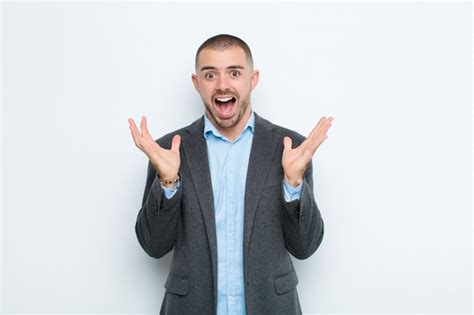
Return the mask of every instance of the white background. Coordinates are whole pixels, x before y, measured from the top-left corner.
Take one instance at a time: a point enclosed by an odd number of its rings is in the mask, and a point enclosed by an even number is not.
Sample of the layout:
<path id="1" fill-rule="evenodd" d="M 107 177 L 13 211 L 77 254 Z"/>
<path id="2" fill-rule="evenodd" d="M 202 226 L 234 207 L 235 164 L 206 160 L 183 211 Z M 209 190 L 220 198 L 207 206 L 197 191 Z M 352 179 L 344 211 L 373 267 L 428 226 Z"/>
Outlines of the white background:
<path id="1" fill-rule="evenodd" d="M 126 119 L 147 115 L 151 133 L 155 138 L 195 121 L 204 112 L 201 100 L 191 83 L 196 48 L 208 37 L 221 33 L 235 34 L 245 40 L 253 51 L 256 68 L 261 72 L 260 82 L 253 95 L 253 108 L 261 116 L 306 135 L 323 114 L 336 117 L 328 138 L 313 157 L 315 196 L 325 222 L 325 237 L 318 251 L 308 260 L 293 259 L 299 278 L 298 292 L 304 313 L 470 313 L 472 292 L 471 135 L 471 5 L 438 3 L 298 3 L 223 4 L 215 3 L 3 3 L 2 12 L 2 313 L 72 313 L 159 313 L 171 254 L 159 260 L 148 257 L 138 244 L 134 229 L 145 183 L 147 159 L 133 144 Z"/>

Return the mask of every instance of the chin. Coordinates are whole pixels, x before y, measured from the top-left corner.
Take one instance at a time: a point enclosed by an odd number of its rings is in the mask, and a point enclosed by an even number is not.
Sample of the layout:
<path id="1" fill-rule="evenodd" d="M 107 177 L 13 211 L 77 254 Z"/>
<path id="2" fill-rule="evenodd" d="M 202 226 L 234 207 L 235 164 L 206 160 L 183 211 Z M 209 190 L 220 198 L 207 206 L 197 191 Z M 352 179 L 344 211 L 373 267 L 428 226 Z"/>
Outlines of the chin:
<path id="1" fill-rule="evenodd" d="M 214 115 L 214 118 L 217 122 L 220 127 L 225 128 L 230 128 L 236 125 L 238 122 L 239 121 L 238 116 L 233 116 L 227 119 L 222 119 L 216 118 Z"/>

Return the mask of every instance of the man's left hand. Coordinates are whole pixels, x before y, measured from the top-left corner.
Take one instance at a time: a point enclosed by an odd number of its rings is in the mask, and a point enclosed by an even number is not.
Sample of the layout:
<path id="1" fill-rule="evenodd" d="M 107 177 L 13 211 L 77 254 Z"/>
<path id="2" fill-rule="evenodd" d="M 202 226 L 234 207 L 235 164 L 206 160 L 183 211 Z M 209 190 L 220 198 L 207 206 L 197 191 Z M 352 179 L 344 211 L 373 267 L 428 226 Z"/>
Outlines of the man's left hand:
<path id="1" fill-rule="evenodd" d="M 318 148 L 328 137 L 326 133 L 332 125 L 333 117 L 327 118 L 323 116 L 304 141 L 296 148 L 292 149 L 292 140 L 288 137 L 284 137 L 283 142 L 284 146 L 282 158 L 282 165 L 284 172 L 284 177 L 287 183 L 294 187 L 298 186 L 303 180 L 304 174 L 314 154 Z"/>

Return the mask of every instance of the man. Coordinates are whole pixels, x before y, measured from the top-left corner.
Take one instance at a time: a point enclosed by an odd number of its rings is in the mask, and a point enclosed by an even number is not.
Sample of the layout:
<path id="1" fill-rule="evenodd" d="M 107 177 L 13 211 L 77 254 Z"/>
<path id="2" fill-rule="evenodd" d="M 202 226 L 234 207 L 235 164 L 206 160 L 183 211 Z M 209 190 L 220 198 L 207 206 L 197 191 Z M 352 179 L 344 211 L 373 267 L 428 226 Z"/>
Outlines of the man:
<path id="1" fill-rule="evenodd" d="M 223 34 L 208 38 L 196 52 L 196 73 L 192 75 L 192 81 L 205 106 L 205 114 L 188 126 L 168 134 L 155 141 L 147 129 L 146 118 L 142 116 L 140 132 L 133 120 L 128 119 L 135 145 L 149 157 L 148 171 L 142 205 L 137 218 L 136 233 L 140 244 L 150 256 L 160 258 L 173 249 L 173 259 L 165 286 L 166 290 L 160 314 L 302 314 L 296 287 L 298 279 L 288 252 L 298 259 L 308 258 L 315 252 L 322 240 L 324 231 L 323 221 L 314 199 L 311 160 L 316 150 L 325 139 L 333 118 L 322 117 L 306 139 L 298 133 L 273 124 L 253 112 L 251 106 L 251 92 L 259 81 L 259 70 L 254 70 L 251 52 L 247 44 L 235 36 Z"/>

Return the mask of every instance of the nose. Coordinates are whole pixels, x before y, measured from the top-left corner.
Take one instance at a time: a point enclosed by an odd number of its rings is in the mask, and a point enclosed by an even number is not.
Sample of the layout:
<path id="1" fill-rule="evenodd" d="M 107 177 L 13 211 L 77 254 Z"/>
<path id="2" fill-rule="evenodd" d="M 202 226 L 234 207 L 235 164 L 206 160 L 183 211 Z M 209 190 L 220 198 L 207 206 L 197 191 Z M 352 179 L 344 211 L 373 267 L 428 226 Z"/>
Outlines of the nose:
<path id="1" fill-rule="evenodd" d="M 222 75 L 217 78 L 216 89 L 219 91 L 225 91 L 229 90 L 229 85 L 228 80 L 225 75 Z"/>

